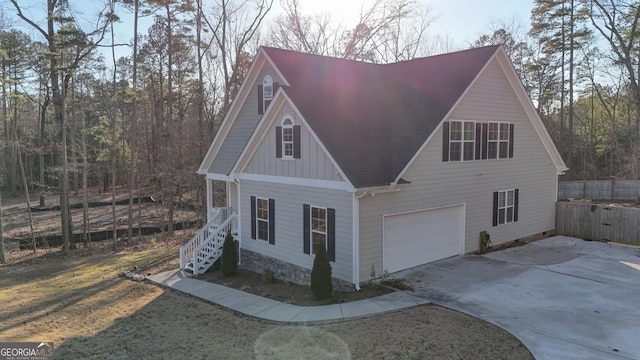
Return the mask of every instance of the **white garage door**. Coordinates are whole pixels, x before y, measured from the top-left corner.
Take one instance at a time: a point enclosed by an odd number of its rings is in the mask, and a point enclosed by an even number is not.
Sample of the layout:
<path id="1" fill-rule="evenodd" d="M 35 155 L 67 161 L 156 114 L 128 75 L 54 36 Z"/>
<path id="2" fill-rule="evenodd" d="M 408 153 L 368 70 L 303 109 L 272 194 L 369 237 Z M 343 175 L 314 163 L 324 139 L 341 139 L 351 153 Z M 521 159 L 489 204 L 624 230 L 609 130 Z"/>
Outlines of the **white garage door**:
<path id="1" fill-rule="evenodd" d="M 464 235 L 464 226 L 463 219 L 464 209 L 463 205 L 447 207 L 401 214 L 384 216 L 383 253 L 383 263 L 384 269 L 391 273 L 445 258 L 461 254 Z"/>

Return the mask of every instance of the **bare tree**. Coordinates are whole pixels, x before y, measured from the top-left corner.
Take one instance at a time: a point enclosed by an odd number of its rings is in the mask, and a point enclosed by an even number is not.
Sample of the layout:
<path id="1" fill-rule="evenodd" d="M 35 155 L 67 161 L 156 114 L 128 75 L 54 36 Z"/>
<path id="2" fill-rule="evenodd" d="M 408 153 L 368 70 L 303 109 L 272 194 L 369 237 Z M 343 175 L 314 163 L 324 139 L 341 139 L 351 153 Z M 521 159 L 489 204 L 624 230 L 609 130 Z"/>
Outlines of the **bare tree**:
<path id="1" fill-rule="evenodd" d="M 328 14 L 303 14 L 298 0 L 286 0 L 283 5 L 285 13 L 276 20 L 270 34 L 270 43 L 274 46 L 308 53 L 375 62 L 394 62 L 410 59 L 427 54 L 429 47 L 426 41 L 426 29 L 436 19 L 431 16 L 429 8 L 421 9 L 415 0 L 377 0 L 368 8 L 362 10 L 356 25 L 347 29 L 343 25 L 334 23 Z"/>
<path id="2" fill-rule="evenodd" d="M 612 61 L 623 66 L 627 75 L 635 109 L 638 135 L 640 137 L 640 83 L 638 79 L 640 75 L 640 68 L 637 61 L 640 51 L 638 44 L 640 32 L 640 5 L 636 2 L 630 2 L 619 0 L 591 0 L 590 17 L 592 24 L 597 31 L 608 44 L 612 52 L 613 56 Z"/>
<path id="3" fill-rule="evenodd" d="M 72 19 L 67 16 L 61 16 L 61 6 L 69 5 L 64 1 L 54 0 L 47 0 L 47 23 L 46 30 L 40 26 L 34 21 L 23 14 L 21 6 L 14 0 L 10 0 L 16 10 L 18 17 L 35 29 L 46 41 L 48 45 L 49 70 L 55 118 L 60 128 L 60 145 L 61 151 L 59 177 L 60 188 L 61 226 L 63 241 L 62 251 L 67 251 L 74 246 L 71 240 L 72 236 L 72 221 L 69 203 L 69 182 L 67 148 L 67 123 L 65 113 L 65 103 L 66 91 L 74 69 L 78 68 L 79 64 L 92 53 L 96 46 L 104 37 L 108 23 L 101 23 L 101 14 L 96 24 L 96 29 L 89 34 L 80 31 L 76 28 L 75 32 L 66 31 L 65 35 L 70 38 L 65 39 L 56 29 L 56 21 L 62 19 L 68 21 Z M 74 46 L 76 51 L 68 63 L 63 63 L 59 53 L 67 46 Z M 94 36 L 96 40 L 89 39 Z"/>

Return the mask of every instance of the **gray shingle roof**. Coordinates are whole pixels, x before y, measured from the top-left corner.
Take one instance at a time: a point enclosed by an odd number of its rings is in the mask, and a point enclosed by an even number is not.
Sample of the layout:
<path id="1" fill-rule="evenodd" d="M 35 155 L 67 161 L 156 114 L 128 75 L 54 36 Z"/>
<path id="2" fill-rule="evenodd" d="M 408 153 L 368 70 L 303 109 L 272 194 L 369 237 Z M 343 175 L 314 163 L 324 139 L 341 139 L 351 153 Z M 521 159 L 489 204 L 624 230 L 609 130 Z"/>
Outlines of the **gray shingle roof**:
<path id="1" fill-rule="evenodd" d="M 384 65 L 367 63 L 307 54 L 286 50 L 264 47 L 266 53 L 291 86 L 283 88 L 348 178 L 356 188 L 387 185 L 394 181 L 497 50 L 499 46 L 492 46 Z"/>

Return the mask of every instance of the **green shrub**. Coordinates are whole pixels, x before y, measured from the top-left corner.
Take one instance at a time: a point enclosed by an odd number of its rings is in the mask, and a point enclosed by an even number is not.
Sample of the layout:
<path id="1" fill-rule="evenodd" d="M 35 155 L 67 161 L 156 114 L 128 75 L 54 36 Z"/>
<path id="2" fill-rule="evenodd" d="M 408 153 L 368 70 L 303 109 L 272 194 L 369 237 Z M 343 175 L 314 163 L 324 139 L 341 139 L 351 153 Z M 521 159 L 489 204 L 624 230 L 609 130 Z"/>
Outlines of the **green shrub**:
<path id="1" fill-rule="evenodd" d="M 332 283 L 332 271 L 328 255 L 324 246 L 319 246 L 317 247 L 311 274 L 310 283 L 311 290 L 315 298 L 318 300 L 326 299 L 332 295 L 333 288 Z"/>
<path id="2" fill-rule="evenodd" d="M 262 277 L 264 282 L 268 284 L 271 284 L 275 283 L 276 279 L 275 278 L 275 274 L 272 272 L 274 271 L 266 270 L 263 273 Z"/>
<path id="3" fill-rule="evenodd" d="M 228 277 L 236 274 L 238 267 L 238 254 L 235 242 L 231 233 L 232 232 L 228 232 L 225 238 L 223 245 L 223 249 L 220 261 L 221 263 L 221 270 L 224 276 Z"/>

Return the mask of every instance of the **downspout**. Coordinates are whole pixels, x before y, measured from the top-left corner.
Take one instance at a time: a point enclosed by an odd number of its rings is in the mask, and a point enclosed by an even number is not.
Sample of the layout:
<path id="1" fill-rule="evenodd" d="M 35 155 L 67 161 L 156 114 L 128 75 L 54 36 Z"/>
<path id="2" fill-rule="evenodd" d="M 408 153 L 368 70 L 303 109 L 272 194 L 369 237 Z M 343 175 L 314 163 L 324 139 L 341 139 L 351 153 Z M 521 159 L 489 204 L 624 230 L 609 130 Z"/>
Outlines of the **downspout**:
<path id="1" fill-rule="evenodd" d="M 242 240 L 241 231 L 241 203 L 240 184 L 238 179 L 234 179 L 234 183 L 236 184 L 237 191 L 237 198 L 236 223 L 236 231 L 238 235 L 238 264 L 241 264 L 241 251 L 242 247 L 241 244 Z M 231 204 L 226 204 L 229 205 Z"/>
<path id="2" fill-rule="evenodd" d="M 359 231 L 359 200 L 368 194 L 366 191 L 359 195 L 354 192 L 353 203 L 353 263 L 353 281 L 356 292 L 361 290 L 359 284 Z"/>

